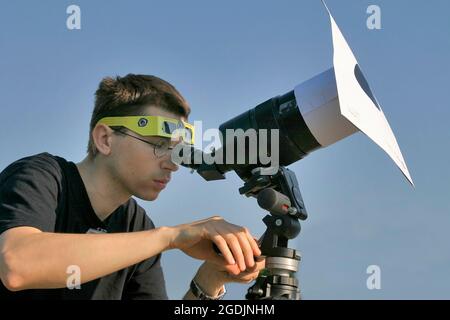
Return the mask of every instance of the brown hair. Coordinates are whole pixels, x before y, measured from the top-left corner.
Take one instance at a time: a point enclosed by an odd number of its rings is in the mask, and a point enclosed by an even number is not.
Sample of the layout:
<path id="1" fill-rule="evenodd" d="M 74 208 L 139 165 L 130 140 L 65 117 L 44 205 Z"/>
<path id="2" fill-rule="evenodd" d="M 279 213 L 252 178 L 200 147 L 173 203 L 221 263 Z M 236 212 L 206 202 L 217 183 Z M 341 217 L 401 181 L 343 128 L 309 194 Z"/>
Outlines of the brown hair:
<path id="1" fill-rule="evenodd" d="M 141 75 L 129 74 L 124 77 L 118 76 L 114 78 L 108 77 L 102 79 L 95 94 L 95 105 L 90 122 L 89 141 L 87 151 L 91 158 L 96 157 L 97 151 L 92 138 L 92 132 L 99 120 L 105 117 L 116 116 L 121 116 L 144 115 L 144 109 L 149 106 L 153 105 L 187 118 L 190 112 L 189 105 L 176 88 L 169 83 L 157 77 L 149 75 Z"/>

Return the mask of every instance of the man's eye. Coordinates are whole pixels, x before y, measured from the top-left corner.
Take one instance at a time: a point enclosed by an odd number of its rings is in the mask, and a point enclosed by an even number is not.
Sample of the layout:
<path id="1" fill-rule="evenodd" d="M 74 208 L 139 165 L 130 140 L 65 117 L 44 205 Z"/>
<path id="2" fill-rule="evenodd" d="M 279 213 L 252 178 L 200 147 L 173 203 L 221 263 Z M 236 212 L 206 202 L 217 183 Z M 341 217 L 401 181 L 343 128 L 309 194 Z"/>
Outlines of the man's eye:
<path id="1" fill-rule="evenodd" d="M 163 149 L 168 148 L 169 146 L 169 142 L 167 141 L 162 140 L 157 143 L 158 148 Z"/>

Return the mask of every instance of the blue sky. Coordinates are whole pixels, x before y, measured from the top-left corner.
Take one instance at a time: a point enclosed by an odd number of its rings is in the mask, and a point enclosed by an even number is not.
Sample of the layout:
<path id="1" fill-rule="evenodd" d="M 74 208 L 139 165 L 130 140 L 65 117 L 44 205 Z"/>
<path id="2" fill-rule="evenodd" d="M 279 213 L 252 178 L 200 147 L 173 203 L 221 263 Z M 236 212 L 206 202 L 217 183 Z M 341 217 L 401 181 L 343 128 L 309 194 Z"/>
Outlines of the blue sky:
<path id="1" fill-rule="evenodd" d="M 202 120 L 204 128 L 214 127 L 272 97 L 290 91 L 298 84 L 332 67 L 331 29 L 327 14 L 319 0 L 245 1 L 103 1 L 52 1 L 41 2 L 27 1 L 1 2 L 0 7 L 0 120 L 0 170 L 21 157 L 46 151 L 76 162 L 84 159 L 94 91 L 102 77 L 132 73 L 153 74 L 173 83 L 192 105 L 191 121 Z M 290 244 L 301 251 L 303 258 L 298 275 L 304 299 L 449 299 L 450 221 L 449 119 L 450 23 L 450 2 L 443 0 L 422 1 L 328 0 L 328 4 L 334 17 L 351 46 L 392 127 L 416 185 L 413 189 L 388 157 L 361 133 L 313 153 L 290 167 L 297 175 L 310 218 L 302 224 L 302 233 Z M 140 202 L 157 225 L 175 225 L 219 214 L 233 223 L 247 226 L 257 236 L 265 230 L 261 220 L 264 214 L 254 200 L 241 197 L 238 192 L 241 182 L 234 173 L 229 173 L 225 181 L 207 182 L 181 168 L 169 186 L 156 202 Z M 170 298 L 181 298 L 200 263 L 172 250 L 162 258 Z M 367 7 L 372 4 L 380 6 L 382 30 L 370 30 L 366 27 Z M 381 269 L 381 290 L 367 290 L 366 267 L 377 264 Z M 71 3 L 81 7 L 81 30 L 68 30 L 66 9 Z M 229 285 L 227 299 L 243 299 L 247 285 Z"/>

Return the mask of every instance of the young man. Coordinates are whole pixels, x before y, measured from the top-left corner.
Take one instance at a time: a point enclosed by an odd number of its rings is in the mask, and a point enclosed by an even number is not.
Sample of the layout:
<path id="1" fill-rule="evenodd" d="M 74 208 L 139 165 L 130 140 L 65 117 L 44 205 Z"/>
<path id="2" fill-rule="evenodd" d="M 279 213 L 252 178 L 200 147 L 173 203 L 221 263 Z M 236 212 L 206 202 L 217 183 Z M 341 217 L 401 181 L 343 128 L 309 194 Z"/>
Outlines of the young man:
<path id="1" fill-rule="evenodd" d="M 171 148 L 178 142 L 171 138 L 171 124 L 185 124 L 190 110 L 186 101 L 172 85 L 157 77 L 131 74 L 124 77 L 102 79 L 96 94 L 95 107 L 91 118 L 88 156 L 77 164 L 47 153 L 43 153 L 18 160 L 7 167 L 0 176 L 0 298 L 55 299 L 168 299 L 160 262 L 162 252 L 177 248 L 189 256 L 205 261 L 198 270 L 184 299 L 213 299 L 222 297 L 227 282 L 250 283 L 264 266 L 264 260 L 254 261 L 261 253 L 256 242 L 247 229 L 227 222 L 218 216 L 172 227 L 155 227 L 145 212 L 131 196 L 150 201 L 155 200 L 179 167 L 171 161 Z M 81 285 L 68 281 L 69 277 L 79 274 Z M 213 249 L 213 242 L 220 249 L 220 256 Z M 164 127 L 152 126 L 154 120 Z M 68 283 L 76 286 L 68 289 Z"/>

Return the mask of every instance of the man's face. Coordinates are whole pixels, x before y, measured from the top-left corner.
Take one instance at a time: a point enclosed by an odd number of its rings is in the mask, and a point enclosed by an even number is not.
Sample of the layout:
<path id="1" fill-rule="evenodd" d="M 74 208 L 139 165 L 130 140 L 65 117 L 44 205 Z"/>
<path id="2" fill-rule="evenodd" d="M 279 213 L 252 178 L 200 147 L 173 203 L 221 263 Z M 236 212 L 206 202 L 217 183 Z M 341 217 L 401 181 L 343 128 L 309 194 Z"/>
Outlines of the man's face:
<path id="1" fill-rule="evenodd" d="M 172 172 L 178 170 L 178 166 L 172 162 L 170 152 L 160 158 L 155 155 L 154 146 L 129 136 L 120 134 L 112 134 L 113 140 L 112 152 L 107 162 L 113 178 L 118 180 L 118 184 L 122 186 L 128 193 L 141 199 L 150 201 L 156 199 L 161 191 L 165 188 L 171 178 Z M 186 121 L 186 119 L 167 111 L 162 110 L 157 107 L 151 106 L 146 109 L 146 115 L 153 116 L 163 116 Z M 168 143 L 173 145 L 169 138 L 141 136 L 129 130 L 123 130 L 127 133 L 144 140 L 155 144 Z"/>

